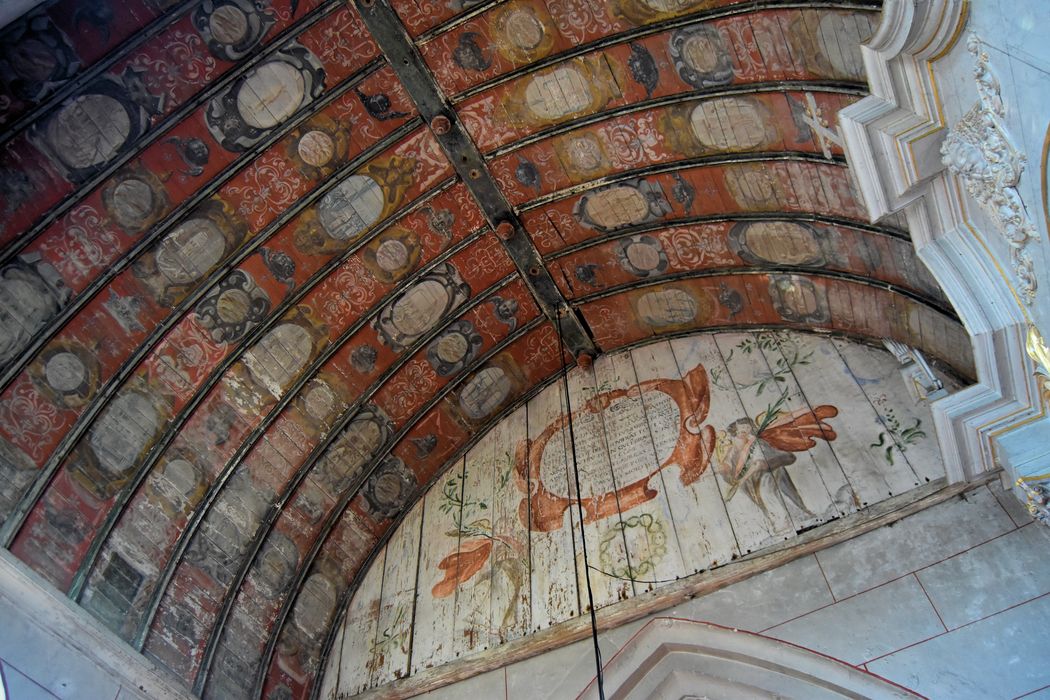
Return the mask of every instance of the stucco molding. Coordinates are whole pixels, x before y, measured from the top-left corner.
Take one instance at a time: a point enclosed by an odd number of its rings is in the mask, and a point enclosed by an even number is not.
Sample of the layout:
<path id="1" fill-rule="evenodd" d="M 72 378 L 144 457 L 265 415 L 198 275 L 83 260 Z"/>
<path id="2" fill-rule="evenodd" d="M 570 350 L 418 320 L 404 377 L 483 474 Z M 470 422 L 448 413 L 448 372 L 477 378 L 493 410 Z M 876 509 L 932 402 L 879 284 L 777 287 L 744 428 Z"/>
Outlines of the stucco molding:
<path id="1" fill-rule="evenodd" d="M 874 35 L 861 50 L 870 86 L 870 96 L 841 111 L 839 117 L 849 163 L 856 174 L 862 200 L 873 222 L 902 209 L 923 195 L 931 179 L 944 171 L 939 152 L 945 133 L 938 93 L 928 63 L 951 49 L 966 18 L 966 0 L 887 0 L 883 8 L 882 20 Z"/>
<path id="2" fill-rule="evenodd" d="M 970 34 L 966 46 L 974 58 L 974 74 L 979 99 L 962 118 L 950 128 L 941 148 L 942 159 L 946 167 L 963 182 L 967 194 L 981 206 L 999 233 L 1008 243 L 1019 296 L 1026 305 L 1031 305 L 1036 295 L 1037 281 L 1032 259 L 1025 249 L 1030 241 L 1038 237 L 1034 224 L 1028 215 L 1017 188 L 1018 183 L 1027 163 L 1025 155 L 1019 152 L 1005 126 L 1006 111 L 1000 92 L 1000 83 L 976 34 Z"/>
<path id="3" fill-rule="evenodd" d="M 922 697 L 906 689 L 860 669 L 796 645 L 753 633 L 681 618 L 659 617 L 651 620 L 610 660 L 604 670 L 604 689 L 609 696 L 625 699 L 659 697 L 663 698 L 736 697 L 762 696 L 787 698 L 840 697 L 896 698 L 901 699 Z M 581 700 L 596 700 L 599 696 L 596 680 L 580 696 Z"/>
<path id="4" fill-rule="evenodd" d="M 1041 415 L 1038 393 L 1032 379 L 1033 367 L 1024 350 L 1027 329 L 1024 305 L 986 244 L 984 235 L 967 217 L 967 195 L 960 179 L 947 168 L 941 151 L 949 135 L 938 88 L 937 61 L 955 49 L 966 25 L 968 6 L 967 0 L 886 0 L 881 24 L 862 50 L 872 94 L 840 112 L 840 127 L 861 200 L 873 222 L 896 212 L 905 214 L 917 253 L 938 280 L 971 335 L 978 383 L 934 403 L 932 409 L 947 473 L 951 480 L 971 479 L 1006 462 L 996 453 L 1014 428 L 1031 423 Z"/>

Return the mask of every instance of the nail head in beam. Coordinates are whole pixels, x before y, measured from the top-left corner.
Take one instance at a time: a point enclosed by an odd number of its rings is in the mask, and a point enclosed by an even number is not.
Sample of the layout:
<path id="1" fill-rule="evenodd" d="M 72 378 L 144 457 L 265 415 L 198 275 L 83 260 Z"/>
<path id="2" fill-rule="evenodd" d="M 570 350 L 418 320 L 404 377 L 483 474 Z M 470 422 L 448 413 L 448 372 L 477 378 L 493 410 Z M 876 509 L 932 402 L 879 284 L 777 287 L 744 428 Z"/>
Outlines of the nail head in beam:
<path id="1" fill-rule="evenodd" d="M 431 122 L 431 127 L 435 135 L 442 136 L 447 135 L 451 130 L 451 123 L 447 116 L 441 115 L 437 115 Z"/>

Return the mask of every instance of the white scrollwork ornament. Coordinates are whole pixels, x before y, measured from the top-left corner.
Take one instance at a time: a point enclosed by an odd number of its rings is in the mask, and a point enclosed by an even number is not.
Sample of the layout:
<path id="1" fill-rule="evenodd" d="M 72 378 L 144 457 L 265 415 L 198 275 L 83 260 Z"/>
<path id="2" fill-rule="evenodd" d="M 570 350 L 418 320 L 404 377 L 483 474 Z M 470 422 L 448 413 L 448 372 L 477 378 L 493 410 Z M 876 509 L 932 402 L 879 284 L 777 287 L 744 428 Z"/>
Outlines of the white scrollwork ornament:
<path id="1" fill-rule="evenodd" d="M 1037 476 L 1017 478 L 1015 484 L 1026 496 L 1025 507 L 1033 518 L 1045 525 L 1050 526 L 1050 473 Z"/>
<path id="2" fill-rule="evenodd" d="M 944 165 L 962 180 L 967 193 L 982 206 L 1009 245 L 1020 297 L 1028 306 L 1034 301 L 1037 285 L 1036 275 L 1030 255 L 1024 249 L 1038 235 L 1016 187 L 1026 164 L 1026 157 L 1015 148 L 1005 128 L 1006 111 L 1001 95 L 1000 83 L 989 65 L 989 58 L 976 35 L 971 34 L 966 45 L 975 60 L 974 74 L 978 92 L 978 102 L 950 129 L 941 149 Z"/>
<path id="3" fill-rule="evenodd" d="M 1047 346 L 1038 328 L 1034 325 L 1029 325 L 1026 341 L 1026 352 L 1036 365 L 1035 378 L 1038 384 L 1041 397 L 1045 405 L 1050 407 L 1050 350 Z"/>

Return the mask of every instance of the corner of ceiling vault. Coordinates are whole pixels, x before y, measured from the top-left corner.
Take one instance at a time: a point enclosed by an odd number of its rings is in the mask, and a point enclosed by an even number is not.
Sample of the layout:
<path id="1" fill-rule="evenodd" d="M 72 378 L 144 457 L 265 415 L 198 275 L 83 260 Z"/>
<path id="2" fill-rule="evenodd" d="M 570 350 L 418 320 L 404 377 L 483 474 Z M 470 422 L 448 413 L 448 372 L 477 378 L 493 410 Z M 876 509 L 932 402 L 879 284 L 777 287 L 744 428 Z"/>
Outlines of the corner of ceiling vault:
<path id="1" fill-rule="evenodd" d="M 867 93 L 857 45 L 875 28 L 879 3 L 866 0 L 751 1 L 425 0 L 99 0 L 107 11 L 55 0 L 0 29 L 0 147 L 0 520 L 0 545 L 199 696 L 294 696 L 319 693 L 319 675 L 356 586 L 410 507 L 497 422 L 538 395 L 562 367 L 561 340 L 576 359 L 698 332 L 803 329 L 873 342 L 885 336 L 912 343 L 966 375 L 973 364 L 957 350 L 967 338 L 938 284 L 917 262 L 901 216 L 871 224 L 851 188 L 834 114 Z"/>

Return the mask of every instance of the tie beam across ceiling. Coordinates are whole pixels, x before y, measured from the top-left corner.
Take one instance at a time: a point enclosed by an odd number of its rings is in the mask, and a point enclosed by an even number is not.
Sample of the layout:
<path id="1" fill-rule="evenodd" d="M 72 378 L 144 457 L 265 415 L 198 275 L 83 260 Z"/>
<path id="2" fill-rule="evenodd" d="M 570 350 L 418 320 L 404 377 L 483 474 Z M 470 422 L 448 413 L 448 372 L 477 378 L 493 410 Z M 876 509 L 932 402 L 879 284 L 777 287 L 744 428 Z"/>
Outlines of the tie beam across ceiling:
<path id="1" fill-rule="evenodd" d="M 590 335 L 576 311 L 572 309 L 556 285 L 515 211 L 499 188 L 483 157 L 435 80 L 393 9 L 386 0 L 353 0 L 372 36 L 387 58 L 406 91 L 431 129 L 437 141 L 474 198 L 543 312 L 552 323 L 559 324 L 567 347 L 577 358 L 582 354 L 593 356 L 596 351 Z"/>

